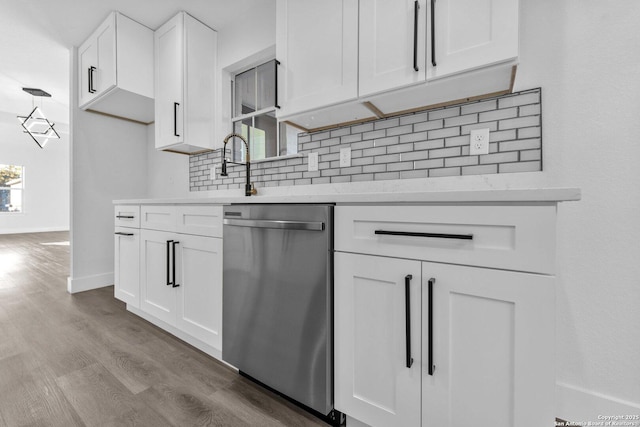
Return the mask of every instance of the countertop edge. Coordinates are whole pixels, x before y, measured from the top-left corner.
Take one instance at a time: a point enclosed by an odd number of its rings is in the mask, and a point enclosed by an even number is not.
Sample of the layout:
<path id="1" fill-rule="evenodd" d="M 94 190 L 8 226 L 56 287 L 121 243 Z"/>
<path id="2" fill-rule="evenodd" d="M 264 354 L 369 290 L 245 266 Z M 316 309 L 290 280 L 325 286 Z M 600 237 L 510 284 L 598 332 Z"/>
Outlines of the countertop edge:
<path id="1" fill-rule="evenodd" d="M 542 189 L 516 189 L 482 190 L 428 191 L 404 192 L 395 192 L 341 193 L 302 195 L 298 194 L 253 196 L 249 197 L 229 195 L 208 197 L 143 199 L 125 199 L 113 200 L 113 204 L 118 205 L 181 204 L 213 204 L 222 205 L 244 203 L 325 203 L 350 204 L 403 203 L 510 203 L 527 202 L 532 203 L 581 201 L 581 190 L 577 188 L 544 188 Z"/>

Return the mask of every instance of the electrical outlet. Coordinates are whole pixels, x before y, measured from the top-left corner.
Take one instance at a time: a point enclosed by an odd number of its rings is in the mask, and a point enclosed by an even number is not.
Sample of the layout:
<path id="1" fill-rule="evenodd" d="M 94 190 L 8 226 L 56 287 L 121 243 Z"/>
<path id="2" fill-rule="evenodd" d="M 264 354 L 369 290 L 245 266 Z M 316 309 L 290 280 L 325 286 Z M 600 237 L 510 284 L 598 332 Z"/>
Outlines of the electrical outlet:
<path id="1" fill-rule="evenodd" d="M 313 152 L 308 154 L 308 170 L 309 172 L 318 171 L 318 153 Z"/>
<path id="2" fill-rule="evenodd" d="M 217 174 L 216 170 L 217 168 L 216 166 L 212 166 L 210 169 L 210 180 L 215 181 L 217 178 Z"/>
<path id="3" fill-rule="evenodd" d="M 351 165 L 351 150 L 348 146 L 348 148 L 342 148 L 340 151 L 340 167 L 350 167 Z"/>
<path id="4" fill-rule="evenodd" d="M 484 129 L 479 129 L 471 130 L 470 135 L 470 155 L 480 155 L 489 153 L 489 141 L 490 129 L 486 128 Z"/>

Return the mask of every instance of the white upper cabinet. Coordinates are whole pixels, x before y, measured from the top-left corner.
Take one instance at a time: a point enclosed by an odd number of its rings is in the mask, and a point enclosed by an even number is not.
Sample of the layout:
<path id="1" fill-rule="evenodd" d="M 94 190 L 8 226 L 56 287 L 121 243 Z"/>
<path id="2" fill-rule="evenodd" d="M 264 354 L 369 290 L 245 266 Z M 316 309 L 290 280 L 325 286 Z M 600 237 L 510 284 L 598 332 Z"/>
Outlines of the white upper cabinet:
<path id="1" fill-rule="evenodd" d="M 426 0 L 360 0 L 359 15 L 359 95 L 364 96 L 425 81 L 426 75 L 425 53 Z"/>
<path id="2" fill-rule="evenodd" d="M 113 12 L 78 49 L 78 80 L 79 108 L 125 118 L 144 123 L 151 123 L 154 119 L 153 100 L 154 96 L 153 79 L 153 31 L 146 27 L 117 12 Z"/>
<path id="3" fill-rule="evenodd" d="M 280 109 L 277 116 L 309 131 L 426 108 L 438 104 L 503 94 L 511 92 L 519 45 L 519 0 L 333 0 L 329 2 L 316 2 L 309 0 L 277 0 L 277 55 L 281 63 L 279 79 Z"/>
<path id="4" fill-rule="evenodd" d="M 517 58 L 519 45 L 519 9 L 517 0 L 429 0 L 428 21 L 429 30 L 427 35 L 429 48 L 427 79 L 434 79 Z"/>
<path id="5" fill-rule="evenodd" d="M 358 68 L 358 0 L 331 0 L 319 2 L 312 0 L 277 0 L 276 7 L 276 55 L 281 64 L 279 68 L 279 103 L 281 107 L 278 113 L 279 117 L 323 107 L 357 98 Z"/>
<path id="6" fill-rule="evenodd" d="M 154 37 L 155 67 L 155 145 L 157 149 L 185 153 L 195 153 L 211 150 L 214 146 L 214 115 L 216 63 L 217 33 L 186 13 L 181 12 L 155 31 Z"/>

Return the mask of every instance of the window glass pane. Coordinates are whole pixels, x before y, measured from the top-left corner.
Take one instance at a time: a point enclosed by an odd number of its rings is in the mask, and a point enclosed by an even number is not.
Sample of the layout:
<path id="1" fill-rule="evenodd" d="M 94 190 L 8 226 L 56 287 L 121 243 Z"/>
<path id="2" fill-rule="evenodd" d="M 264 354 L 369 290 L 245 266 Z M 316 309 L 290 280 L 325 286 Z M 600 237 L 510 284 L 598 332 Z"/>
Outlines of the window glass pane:
<path id="1" fill-rule="evenodd" d="M 275 80 L 276 76 L 275 69 L 275 60 L 274 60 L 257 67 L 257 106 L 258 110 L 275 106 Z"/>
<path id="2" fill-rule="evenodd" d="M 234 122 L 234 132 L 238 133 L 247 139 L 250 148 L 251 160 L 258 160 L 270 157 L 276 157 L 278 152 L 277 137 L 277 121 L 275 117 L 275 112 L 270 112 L 240 121 Z M 232 149 L 234 161 L 241 162 L 245 161 L 244 149 L 242 141 L 238 138 L 234 138 Z"/>
<path id="3" fill-rule="evenodd" d="M 0 212 L 22 212 L 23 188 L 23 176 L 24 170 L 22 166 L 0 164 Z"/>
<path id="4" fill-rule="evenodd" d="M 232 151 L 231 152 L 227 151 L 227 155 L 235 162 L 245 162 L 245 150 L 244 143 L 240 139 L 234 137 L 227 145 L 227 149 Z M 250 138 L 249 134 L 249 130 L 252 128 L 253 120 L 252 118 L 246 118 L 246 119 L 239 121 L 234 122 L 234 132 L 241 135 L 249 142 Z"/>
<path id="5" fill-rule="evenodd" d="M 283 122 L 280 125 L 280 155 L 282 156 L 290 154 L 296 154 L 298 151 L 298 146 L 297 142 L 299 130 L 298 129 Z"/>
<path id="6" fill-rule="evenodd" d="M 235 82 L 235 89 L 234 91 L 235 97 L 233 117 L 236 117 L 256 111 L 256 90 L 255 81 L 256 69 L 254 68 L 243 73 L 236 75 Z"/>

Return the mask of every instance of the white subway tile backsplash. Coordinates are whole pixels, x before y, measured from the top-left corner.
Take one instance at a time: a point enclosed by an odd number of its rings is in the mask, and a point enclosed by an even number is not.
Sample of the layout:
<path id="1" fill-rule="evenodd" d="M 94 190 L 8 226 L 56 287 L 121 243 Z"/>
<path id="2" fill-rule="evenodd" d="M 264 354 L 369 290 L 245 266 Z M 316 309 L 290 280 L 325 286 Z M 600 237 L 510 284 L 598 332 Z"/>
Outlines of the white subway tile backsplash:
<path id="1" fill-rule="evenodd" d="M 352 125 L 309 134 L 301 132 L 298 136 L 298 151 L 303 157 L 256 163 L 252 164 L 252 180 L 259 186 L 310 185 L 343 182 L 354 182 L 395 179 L 428 179 L 437 177 L 542 171 L 541 111 L 540 104 L 541 92 L 539 88 L 504 96 Z M 212 181 L 209 174 L 210 167 L 221 164 L 221 151 L 217 150 L 189 157 L 189 185 L 191 191 L 226 189 L 241 189 L 245 181 L 243 165 L 229 165 L 229 176 Z M 488 128 L 490 133 L 489 155 L 469 156 L 469 134 L 471 129 Z M 350 146 L 352 159 L 350 167 L 340 168 L 339 150 Z M 319 171 L 308 172 L 307 156 L 309 152 L 319 153 Z"/>

